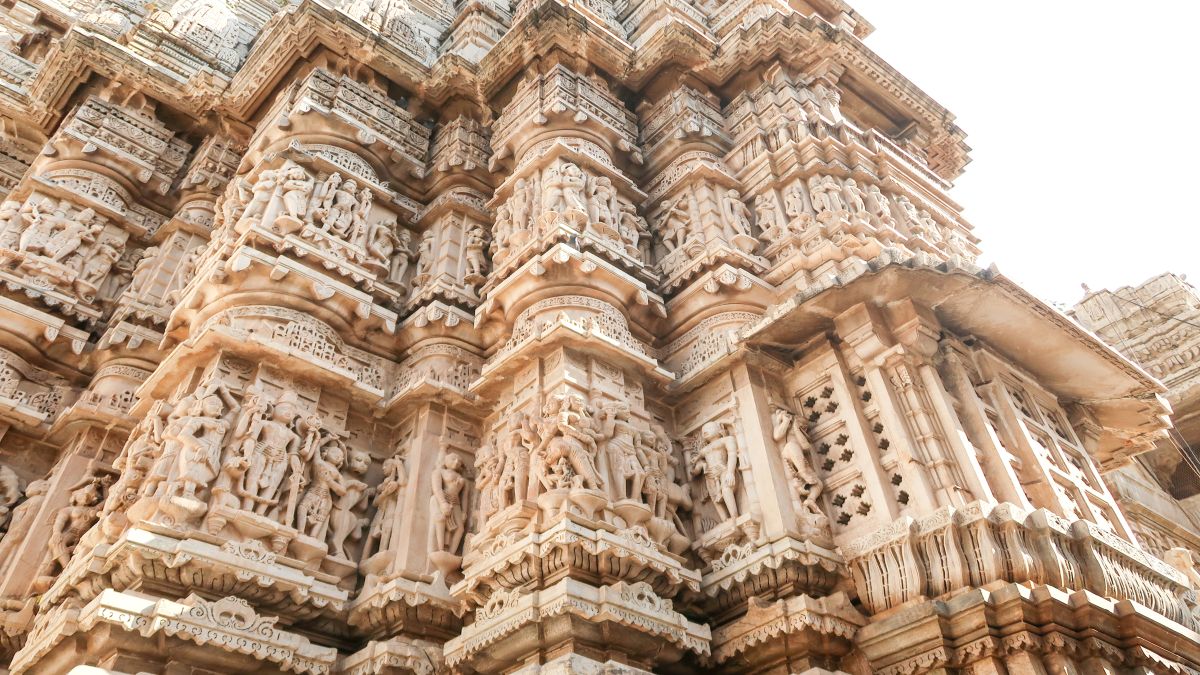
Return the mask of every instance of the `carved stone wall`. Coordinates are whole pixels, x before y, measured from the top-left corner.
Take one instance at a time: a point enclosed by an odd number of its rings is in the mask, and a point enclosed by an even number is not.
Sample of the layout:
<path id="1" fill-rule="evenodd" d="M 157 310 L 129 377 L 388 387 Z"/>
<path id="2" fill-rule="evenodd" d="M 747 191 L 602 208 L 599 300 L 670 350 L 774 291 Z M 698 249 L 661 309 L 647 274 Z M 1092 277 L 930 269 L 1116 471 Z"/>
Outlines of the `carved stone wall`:
<path id="1" fill-rule="evenodd" d="M 1136 463 L 1107 477 L 1127 515 L 1141 545 L 1164 559 L 1188 560 L 1200 541 L 1200 525 L 1195 516 L 1195 506 L 1200 489 L 1200 463 L 1195 450 L 1200 447 L 1200 371 L 1197 367 L 1200 345 L 1200 296 L 1183 276 L 1165 272 L 1134 287 L 1089 292 L 1072 310 L 1072 317 L 1166 385 L 1175 428 L 1149 452 L 1139 457 Z"/>
<path id="2" fill-rule="evenodd" d="M 178 0 L 159 5 L 105 0 L 48 5 L 16 1 L 0 8 L 0 664 L 15 673 L 545 673 L 1200 672 L 1193 537 L 1118 501 L 1127 492 L 1112 471 L 1130 472 L 1166 431 L 1164 387 L 1075 324 L 976 260 L 979 242 L 946 191 L 968 161 L 954 117 L 861 44 L 873 27 L 840 0 L 711 2 L 522 0 L 518 2 Z"/>

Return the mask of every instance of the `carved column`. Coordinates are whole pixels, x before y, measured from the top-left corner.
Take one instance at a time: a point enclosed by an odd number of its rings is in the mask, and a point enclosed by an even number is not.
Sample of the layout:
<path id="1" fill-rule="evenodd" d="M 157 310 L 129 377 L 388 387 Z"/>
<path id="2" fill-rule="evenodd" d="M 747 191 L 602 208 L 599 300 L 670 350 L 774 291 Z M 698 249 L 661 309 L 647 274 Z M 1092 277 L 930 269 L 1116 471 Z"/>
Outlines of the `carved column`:
<path id="1" fill-rule="evenodd" d="M 494 167 L 506 173 L 491 203 L 495 215 L 493 264 L 476 321 L 486 330 L 494 326 L 506 337 L 486 361 L 474 391 L 497 402 L 484 424 L 483 444 L 476 462 L 480 484 L 478 533 L 471 537 L 463 561 L 462 580 L 451 590 L 474 610 L 474 621 L 446 646 L 447 664 L 468 671 L 489 672 L 543 659 L 575 663 L 617 661 L 645 670 L 708 651 L 708 631 L 673 609 L 672 597 L 698 587 L 699 577 L 679 555 L 687 548 L 678 517 L 682 496 L 671 489 L 678 457 L 661 410 L 650 397 L 665 375 L 647 342 L 647 324 L 666 313 L 660 298 L 648 289 L 654 279 L 641 244 L 648 232 L 636 206 L 645 198 L 626 173 L 642 161 L 633 116 L 612 93 L 601 73 L 581 74 L 555 59 L 547 59 L 517 83 L 514 98 L 493 126 Z"/>

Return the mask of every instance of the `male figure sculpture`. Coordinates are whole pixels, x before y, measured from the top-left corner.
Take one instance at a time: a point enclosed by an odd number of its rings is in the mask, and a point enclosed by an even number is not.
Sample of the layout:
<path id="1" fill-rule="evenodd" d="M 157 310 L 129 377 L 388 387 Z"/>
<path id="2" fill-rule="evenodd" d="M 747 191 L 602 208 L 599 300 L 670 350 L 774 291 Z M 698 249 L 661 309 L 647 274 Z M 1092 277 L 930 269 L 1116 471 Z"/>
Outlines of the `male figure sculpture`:
<path id="1" fill-rule="evenodd" d="M 718 514 L 719 521 L 723 521 L 739 517 L 736 498 L 736 478 L 738 466 L 738 450 L 736 438 L 726 432 L 724 424 L 719 422 L 708 422 L 702 427 L 701 436 L 702 443 L 692 467 L 692 475 L 703 475 L 708 494 Z"/>

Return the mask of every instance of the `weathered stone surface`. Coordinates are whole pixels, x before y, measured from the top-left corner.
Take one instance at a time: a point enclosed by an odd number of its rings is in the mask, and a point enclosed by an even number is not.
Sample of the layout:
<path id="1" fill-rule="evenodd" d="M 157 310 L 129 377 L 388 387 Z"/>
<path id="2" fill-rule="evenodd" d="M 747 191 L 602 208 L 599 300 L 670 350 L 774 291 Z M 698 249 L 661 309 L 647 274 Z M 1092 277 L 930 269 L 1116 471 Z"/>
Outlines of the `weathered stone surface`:
<path id="1" fill-rule="evenodd" d="M 1139 542 L 1149 551 L 1187 572 L 1196 581 L 1194 552 L 1200 549 L 1200 522 L 1196 506 L 1200 504 L 1200 461 L 1195 452 L 1200 446 L 1200 295 L 1183 276 L 1165 272 L 1134 287 L 1086 292 L 1085 297 L 1071 310 L 1074 318 L 1165 384 L 1175 428 L 1135 462 L 1106 477 L 1135 531 Z"/>
<path id="2" fill-rule="evenodd" d="M 1193 534 L 1154 541 L 1121 479 L 1164 437 L 1169 410 L 1163 385 L 1066 317 L 976 261 L 979 242 L 946 191 L 967 162 L 965 138 L 950 114 L 859 42 L 873 27 L 840 0 L 717 3 L 670 0 L 470 2 L 180 0 L 159 5 L 94 0 L 50 5 L 16 0 L 0 10 L 0 359 L 0 657 L 12 673 L 349 673 L 633 673 L 1200 672 Z M 1131 355 L 1174 388 L 1191 344 L 1152 325 Z M 1096 326 L 1105 340 L 1129 331 Z"/>

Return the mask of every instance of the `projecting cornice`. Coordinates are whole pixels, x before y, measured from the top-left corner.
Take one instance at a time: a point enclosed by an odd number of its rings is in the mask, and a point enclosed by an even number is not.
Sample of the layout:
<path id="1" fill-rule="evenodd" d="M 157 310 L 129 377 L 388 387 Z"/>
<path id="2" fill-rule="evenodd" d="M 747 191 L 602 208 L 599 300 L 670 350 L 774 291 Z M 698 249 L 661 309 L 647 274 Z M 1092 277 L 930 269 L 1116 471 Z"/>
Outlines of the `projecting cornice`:
<path id="1" fill-rule="evenodd" d="M 250 118 L 278 87 L 288 71 L 299 61 L 308 58 L 321 46 L 350 64 L 367 66 L 383 77 L 410 91 L 418 91 L 430 76 L 431 59 L 414 45 L 386 38 L 330 6 L 311 0 L 306 0 L 298 5 L 277 15 L 267 24 L 239 72 L 232 81 L 220 107 L 231 114 L 243 119 Z"/>
<path id="2" fill-rule="evenodd" d="M 844 84 L 896 123 L 891 133 L 904 131 L 906 140 L 926 153 L 932 170 L 947 181 L 957 176 L 969 160 L 963 132 L 953 122 L 953 115 L 876 55 L 855 36 L 862 27 L 836 26 L 820 16 L 807 16 L 784 7 L 735 2 L 718 22 L 700 15 L 693 18 L 666 2 L 663 17 L 648 31 L 629 34 L 623 24 L 601 20 L 580 4 L 546 0 L 523 9 L 477 65 L 454 51 L 439 50 L 416 36 L 383 35 L 322 1 L 308 0 L 274 15 L 233 78 L 206 66 L 187 77 L 103 34 L 75 25 L 55 47 L 29 83 L 27 101 L 12 95 L 5 106 L 12 114 L 32 118 L 42 130 L 51 131 L 70 95 L 94 73 L 131 84 L 164 103 L 199 119 L 217 110 L 248 121 L 287 79 L 290 68 L 324 48 L 335 58 L 367 67 L 434 106 L 459 97 L 486 106 L 530 63 L 554 54 L 586 60 L 624 88 L 636 91 L 646 86 L 655 74 L 673 66 L 683 66 L 717 89 L 736 75 L 763 64 L 782 61 L 803 72 L 835 66 Z M 449 44 L 449 28 L 442 41 Z"/>
<path id="3" fill-rule="evenodd" d="M 884 254 L 857 272 L 845 273 L 828 278 L 769 309 L 763 320 L 741 331 L 746 343 L 779 348 L 798 347 L 814 335 L 834 329 L 834 319 L 862 303 L 882 308 L 906 301 L 932 309 L 943 329 L 984 344 L 1017 363 L 1048 390 L 1061 399 L 1082 405 L 1094 415 L 1103 429 L 1093 453 L 1106 469 L 1149 449 L 1167 426 L 1170 405 L 1161 397 L 1166 388 L 1147 373 L 1054 308 L 1029 293 L 995 270 L 931 260 L 922 255 L 902 258 Z"/>

